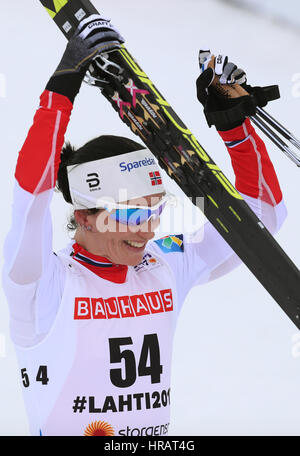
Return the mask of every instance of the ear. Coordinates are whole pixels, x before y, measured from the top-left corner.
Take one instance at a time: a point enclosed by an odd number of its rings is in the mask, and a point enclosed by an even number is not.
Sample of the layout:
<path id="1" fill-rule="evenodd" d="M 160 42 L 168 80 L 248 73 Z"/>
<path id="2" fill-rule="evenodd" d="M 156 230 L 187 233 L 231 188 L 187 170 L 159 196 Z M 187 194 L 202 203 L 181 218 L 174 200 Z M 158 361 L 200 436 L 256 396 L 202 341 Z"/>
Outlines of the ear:
<path id="1" fill-rule="evenodd" d="M 80 226 L 86 226 L 88 223 L 87 217 L 88 215 L 88 210 L 75 210 L 74 212 L 74 216 L 76 223 Z"/>

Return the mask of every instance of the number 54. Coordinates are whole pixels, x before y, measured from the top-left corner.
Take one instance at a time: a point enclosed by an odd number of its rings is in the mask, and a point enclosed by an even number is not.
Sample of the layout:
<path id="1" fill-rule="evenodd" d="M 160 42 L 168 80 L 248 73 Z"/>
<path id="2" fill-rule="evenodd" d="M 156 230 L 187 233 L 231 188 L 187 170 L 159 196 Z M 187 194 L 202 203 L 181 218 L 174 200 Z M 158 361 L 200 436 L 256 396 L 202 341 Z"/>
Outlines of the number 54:
<path id="1" fill-rule="evenodd" d="M 111 382 L 116 386 L 122 388 L 130 387 L 135 383 L 137 376 L 150 376 L 152 384 L 160 382 L 160 378 L 163 371 L 163 367 L 160 363 L 160 349 L 157 334 L 150 334 L 144 336 L 143 346 L 142 347 L 137 371 L 136 366 L 136 361 L 134 352 L 128 349 L 121 350 L 121 346 L 134 344 L 131 337 L 109 339 L 110 355 L 110 363 L 120 363 L 124 358 L 125 364 L 125 378 L 122 377 L 122 368 L 111 369 L 110 374 Z M 148 355 L 149 357 L 149 365 L 147 365 Z"/>

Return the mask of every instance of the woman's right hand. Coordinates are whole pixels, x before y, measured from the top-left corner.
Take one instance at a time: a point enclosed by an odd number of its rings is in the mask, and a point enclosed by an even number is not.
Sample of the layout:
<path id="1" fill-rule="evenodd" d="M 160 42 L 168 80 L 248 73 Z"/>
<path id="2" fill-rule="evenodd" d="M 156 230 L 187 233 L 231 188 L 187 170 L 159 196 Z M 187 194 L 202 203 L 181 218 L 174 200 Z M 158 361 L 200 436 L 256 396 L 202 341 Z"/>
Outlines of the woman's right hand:
<path id="1" fill-rule="evenodd" d="M 116 28 L 110 23 L 110 19 L 103 18 L 99 15 L 93 15 L 80 22 L 79 26 L 74 35 L 70 40 L 60 63 L 53 76 L 57 76 L 65 74 L 79 73 L 82 69 L 87 69 L 93 58 L 98 54 L 120 48 L 122 43 L 125 41 Z"/>

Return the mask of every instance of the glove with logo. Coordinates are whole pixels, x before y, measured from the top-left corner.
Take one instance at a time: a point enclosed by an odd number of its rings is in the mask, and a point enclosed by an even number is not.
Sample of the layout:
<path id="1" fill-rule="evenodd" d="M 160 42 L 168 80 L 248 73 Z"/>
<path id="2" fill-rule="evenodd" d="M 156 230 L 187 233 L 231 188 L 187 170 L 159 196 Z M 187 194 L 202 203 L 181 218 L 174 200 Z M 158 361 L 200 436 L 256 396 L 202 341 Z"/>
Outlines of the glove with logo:
<path id="1" fill-rule="evenodd" d="M 220 84 L 224 84 L 229 85 L 237 84 L 241 85 L 247 81 L 246 74 L 243 70 L 239 68 L 233 63 L 228 61 L 228 56 L 220 55 L 214 58 L 209 49 L 208 51 L 200 50 L 199 53 L 199 62 L 201 73 L 202 73 L 209 67 L 213 69 L 216 77 L 218 75 Z"/>
<path id="2" fill-rule="evenodd" d="M 200 50 L 199 55 L 199 62 L 201 73 L 197 81 L 197 97 L 204 107 L 204 112 L 209 126 L 215 125 L 219 131 L 224 131 L 232 129 L 241 125 L 248 116 L 255 115 L 257 106 L 264 107 L 270 101 L 280 97 L 278 86 L 258 87 L 253 87 L 247 84 L 246 73 L 228 60 L 228 56 L 219 55 L 216 57 L 209 51 Z"/>
<path id="3" fill-rule="evenodd" d="M 202 103 L 207 122 L 209 126 L 215 125 L 218 131 L 224 131 L 229 130 L 241 125 L 247 116 L 255 114 L 255 108 L 253 101 L 249 95 L 240 85 L 246 83 L 246 75 L 244 71 L 229 61 L 227 56 L 219 55 L 216 57 L 208 51 L 200 50 L 199 57 L 199 61 L 201 73 L 196 82 L 198 100 Z"/>
<path id="4" fill-rule="evenodd" d="M 80 22 L 79 26 L 74 35 L 70 40 L 67 46 L 61 61 L 45 89 L 66 95 L 73 102 L 78 92 L 88 67 L 95 56 L 101 53 L 119 49 L 124 40 L 116 28 L 110 23 L 110 19 L 103 18 L 99 15 L 93 15 Z"/>

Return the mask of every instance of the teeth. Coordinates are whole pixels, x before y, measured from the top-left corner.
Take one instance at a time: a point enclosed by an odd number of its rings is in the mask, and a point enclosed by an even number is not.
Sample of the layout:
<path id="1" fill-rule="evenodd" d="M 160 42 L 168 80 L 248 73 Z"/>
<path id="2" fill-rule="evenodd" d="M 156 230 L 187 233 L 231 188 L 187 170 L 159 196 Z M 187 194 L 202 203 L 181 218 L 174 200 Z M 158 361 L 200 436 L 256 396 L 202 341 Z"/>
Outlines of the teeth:
<path id="1" fill-rule="evenodd" d="M 133 247 L 140 248 L 144 247 L 145 243 L 141 243 L 132 241 L 125 241 L 127 244 Z"/>

